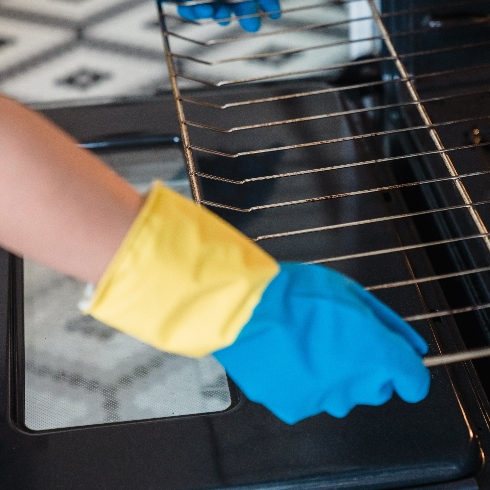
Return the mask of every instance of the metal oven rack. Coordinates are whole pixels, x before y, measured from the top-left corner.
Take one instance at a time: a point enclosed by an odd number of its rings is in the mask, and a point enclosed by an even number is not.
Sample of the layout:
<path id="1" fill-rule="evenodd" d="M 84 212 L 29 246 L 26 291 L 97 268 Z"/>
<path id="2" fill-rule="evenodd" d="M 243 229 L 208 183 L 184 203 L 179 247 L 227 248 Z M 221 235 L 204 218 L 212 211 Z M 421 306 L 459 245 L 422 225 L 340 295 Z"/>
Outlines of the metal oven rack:
<path id="1" fill-rule="evenodd" d="M 489 117 L 489 92 L 486 80 L 490 7 L 489 2 L 384 2 L 381 11 L 374 1 L 354 0 L 341 5 L 368 4 L 371 15 L 328 22 L 321 14 L 333 2 L 318 2 L 300 6 L 292 2 L 284 2 L 281 21 L 267 23 L 259 34 L 241 34 L 208 39 L 210 20 L 189 30 L 189 22 L 162 12 L 167 62 L 171 77 L 194 199 L 239 224 L 254 221 L 242 227 L 252 238 L 280 256 L 283 249 L 296 248 L 300 235 L 309 244 L 307 252 L 303 248 L 287 254 L 312 263 L 333 265 L 342 270 L 352 271 L 349 261 L 362 260 L 366 269 L 376 270 L 379 263 L 399 254 L 405 256 L 414 250 L 473 241 L 487 254 L 490 242 L 485 216 L 490 201 L 481 188 L 490 171 L 467 163 L 481 158 L 490 142 L 486 138 Z M 370 236 L 384 226 L 393 226 L 418 216 L 431 215 L 438 219 L 457 214 L 468 228 L 438 241 L 388 244 L 388 240 L 380 240 L 373 250 L 368 240 L 330 245 L 329 236 L 338 241 L 344 229 L 349 234 Z M 386 290 L 401 297 L 403 288 L 460 276 L 480 275 L 483 279 L 490 269 L 484 257 L 478 267 L 421 277 L 411 271 L 408 277 L 385 278 L 381 283 L 371 272 L 364 284 L 382 296 Z M 447 205 L 393 214 L 376 209 L 375 200 L 390 199 L 389 193 L 415 187 L 431 194 L 435 188 L 446 195 Z M 250 62 L 300 53 L 305 55 L 307 68 L 284 73 L 274 67 L 256 76 L 242 76 Z M 256 36 L 270 37 L 269 46 L 299 32 L 307 39 L 311 32 L 316 34 L 296 48 L 242 54 L 243 47 Z M 369 37 L 318 44 L 317 34 L 371 20 L 375 34 Z M 476 304 L 434 312 L 398 307 L 408 321 L 419 321 L 490 308 L 490 301 L 480 301 Z M 369 41 L 377 52 L 356 60 L 328 64 L 330 49 Z M 390 179 L 415 159 L 428 161 L 431 178 L 408 178 L 396 182 Z M 335 83 L 335 74 L 351 69 L 377 72 L 384 77 L 375 80 Z M 370 89 L 386 93 L 372 104 L 359 106 L 360 93 Z M 387 147 L 394 140 L 413 140 L 415 148 L 396 154 Z M 193 43 L 201 47 L 200 58 L 184 55 Z M 456 142 L 445 134 L 457 130 L 468 137 Z M 223 45 L 229 46 L 235 57 L 222 57 Z M 381 118 L 399 122 L 379 124 Z M 293 224 L 290 216 L 302 216 Z M 317 251 L 311 243 L 322 242 Z M 477 181 L 480 190 L 471 191 Z M 477 40 L 466 42 L 469 35 Z"/>
<path id="2" fill-rule="evenodd" d="M 462 358 L 469 348 L 468 359 L 488 354 L 490 293 L 489 171 L 490 117 L 489 65 L 490 1 L 380 1 L 371 0 L 296 2 L 283 1 L 281 19 L 273 22 L 261 13 L 263 28 L 255 35 L 232 28 L 223 34 L 212 21 L 190 22 L 177 17 L 171 5 L 159 4 L 165 49 L 194 199 L 234 224 L 279 260 L 293 260 L 326 265 L 354 277 L 398 312 L 430 341 L 435 363 Z M 460 404 L 462 393 L 471 386 L 472 396 L 489 383 L 485 373 L 489 361 L 476 362 L 478 379 L 470 363 L 434 371 L 434 392 L 441 385 L 452 386 L 453 394 L 439 399 L 441 416 L 450 418 L 448 408 L 454 395 Z M 485 395 L 480 392 L 476 418 L 487 420 Z M 294 69 L 281 70 L 281 60 L 296 56 L 299 61 Z M 329 18 L 328 7 L 343 8 L 352 15 Z M 470 422 L 471 432 L 488 424 Z M 359 35 L 359 25 L 370 26 Z M 343 30 L 345 38 L 334 37 Z M 259 49 L 256 35 L 263 41 Z"/>

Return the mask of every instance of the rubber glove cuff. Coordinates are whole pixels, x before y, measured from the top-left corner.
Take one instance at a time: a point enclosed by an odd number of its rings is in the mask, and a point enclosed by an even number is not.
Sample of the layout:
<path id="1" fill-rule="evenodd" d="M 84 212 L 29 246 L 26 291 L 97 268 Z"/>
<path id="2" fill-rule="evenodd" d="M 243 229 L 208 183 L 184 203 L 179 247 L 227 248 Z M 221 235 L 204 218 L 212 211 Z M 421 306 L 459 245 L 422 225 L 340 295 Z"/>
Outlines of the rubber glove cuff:
<path id="1" fill-rule="evenodd" d="M 111 263 L 96 287 L 93 300 L 85 311 L 101 321 L 162 350 L 192 357 L 201 357 L 232 343 L 250 318 L 265 289 L 279 269 L 276 261 L 245 236 L 219 217 L 157 182 Z"/>

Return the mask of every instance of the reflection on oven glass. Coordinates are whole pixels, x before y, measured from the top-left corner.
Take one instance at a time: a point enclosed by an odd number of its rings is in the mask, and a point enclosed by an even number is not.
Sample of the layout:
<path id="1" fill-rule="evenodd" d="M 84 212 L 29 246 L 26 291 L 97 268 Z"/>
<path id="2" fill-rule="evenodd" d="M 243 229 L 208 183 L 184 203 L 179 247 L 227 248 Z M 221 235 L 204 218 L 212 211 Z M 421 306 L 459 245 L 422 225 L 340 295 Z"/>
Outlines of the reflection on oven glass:
<path id="1" fill-rule="evenodd" d="M 25 332 L 25 426 L 35 431 L 221 411 L 229 408 L 231 401 L 225 370 L 212 358 L 192 359 L 161 352 L 102 324 L 92 318 L 81 314 L 76 304 L 83 298 L 84 284 L 26 260 L 24 264 Z M 177 148 L 134 150 L 101 155 L 108 163 L 143 193 L 147 190 L 152 180 L 159 179 L 183 194 L 191 195 L 181 152 Z"/>

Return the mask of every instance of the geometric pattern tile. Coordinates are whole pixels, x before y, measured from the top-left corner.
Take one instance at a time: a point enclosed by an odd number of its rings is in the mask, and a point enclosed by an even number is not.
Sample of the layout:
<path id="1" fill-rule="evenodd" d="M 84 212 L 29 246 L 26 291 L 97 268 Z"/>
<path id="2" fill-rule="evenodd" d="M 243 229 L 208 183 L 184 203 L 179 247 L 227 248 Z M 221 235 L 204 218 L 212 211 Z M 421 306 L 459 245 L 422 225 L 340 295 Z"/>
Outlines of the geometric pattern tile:
<path id="1" fill-rule="evenodd" d="M 42 16 L 50 16 L 67 20 L 80 22 L 101 14 L 109 8 L 124 4 L 128 4 L 128 1 L 114 0 L 18 0 L 0 0 L 0 6 L 13 9 L 17 11 L 30 13 Z"/>
<path id="2" fill-rule="evenodd" d="M 163 44 L 157 12 L 156 2 L 149 1 L 137 6 L 131 9 L 109 18 L 107 20 L 97 23 L 86 29 L 85 34 L 88 39 L 117 44 L 123 44 L 127 46 L 153 52 L 161 60 L 162 48 Z"/>
<path id="3" fill-rule="evenodd" d="M 144 95 L 151 87 L 155 90 L 162 85 L 166 75 L 165 67 L 162 61 L 141 59 L 135 56 L 100 50 L 89 46 L 78 45 L 63 53 L 30 69 L 11 77 L 3 82 L 0 88 L 8 94 L 25 102 L 56 102 L 78 100 L 82 99 L 113 98 L 131 95 Z"/>
<path id="4" fill-rule="evenodd" d="M 69 29 L 61 27 L 46 26 L 38 23 L 8 19 L 0 17 L 0 75 L 13 67 L 37 58 L 44 53 L 67 44 L 75 40 L 75 35 L 73 31 Z"/>

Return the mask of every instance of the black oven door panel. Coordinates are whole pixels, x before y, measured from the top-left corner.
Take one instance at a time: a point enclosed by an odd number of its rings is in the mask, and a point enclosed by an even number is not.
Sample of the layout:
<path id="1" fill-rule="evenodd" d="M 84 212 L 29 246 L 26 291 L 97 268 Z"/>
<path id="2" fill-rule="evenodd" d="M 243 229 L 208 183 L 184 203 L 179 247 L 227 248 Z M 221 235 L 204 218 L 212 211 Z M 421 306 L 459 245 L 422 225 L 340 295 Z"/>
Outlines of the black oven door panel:
<path id="1" fill-rule="evenodd" d="M 338 419 L 322 414 L 292 426 L 282 423 L 262 407 L 249 401 L 236 390 L 232 407 L 224 412 L 37 432 L 29 431 L 23 422 L 24 378 L 23 351 L 23 283 L 22 260 L 2 251 L 0 255 L 0 360 L 0 488 L 44 490 L 93 489 L 187 489 L 236 488 L 373 489 L 413 488 L 468 490 L 488 487 L 489 483 L 485 462 L 488 443 L 485 397 L 471 366 L 440 367 L 433 370 L 432 390 L 428 398 L 419 404 L 410 405 L 396 399 L 381 407 L 358 407 L 346 418 Z M 45 114 L 82 141 L 121 141 L 129 135 L 132 143 L 141 144 L 149 136 L 179 133 L 173 115 L 173 104 L 169 96 L 161 96 L 158 102 L 142 100 L 115 105 L 46 110 Z M 441 343 L 447 349 L 460 347 L 456 330 L 449 322 L 442 327 L 432 324 L 419 326 L 434 352 Z M 425 292 L 435 309 L 444 299 L 439 290 Z M 166 144 L 160 140 L 150 139 L 149 144 Z M 415 295 L 409 301 L 420 301 Z"/>

